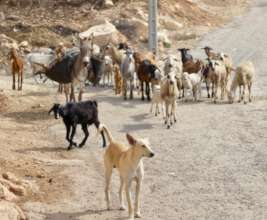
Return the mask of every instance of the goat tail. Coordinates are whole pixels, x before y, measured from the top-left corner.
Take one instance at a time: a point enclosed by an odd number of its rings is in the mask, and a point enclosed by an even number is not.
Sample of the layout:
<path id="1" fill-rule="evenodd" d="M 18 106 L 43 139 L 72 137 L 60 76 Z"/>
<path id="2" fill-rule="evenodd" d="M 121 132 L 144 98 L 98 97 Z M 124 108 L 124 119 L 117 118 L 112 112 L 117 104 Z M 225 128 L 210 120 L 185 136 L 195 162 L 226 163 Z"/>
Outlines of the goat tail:
<path id="1" fill-rule="evenodd" d="M 100 124 L 98 129 L 98 133 L 104 132 L 106 135 L 108 139 L 109 143 L 113 143 L 113 137 L 111 133 L 105 124 Z"/>

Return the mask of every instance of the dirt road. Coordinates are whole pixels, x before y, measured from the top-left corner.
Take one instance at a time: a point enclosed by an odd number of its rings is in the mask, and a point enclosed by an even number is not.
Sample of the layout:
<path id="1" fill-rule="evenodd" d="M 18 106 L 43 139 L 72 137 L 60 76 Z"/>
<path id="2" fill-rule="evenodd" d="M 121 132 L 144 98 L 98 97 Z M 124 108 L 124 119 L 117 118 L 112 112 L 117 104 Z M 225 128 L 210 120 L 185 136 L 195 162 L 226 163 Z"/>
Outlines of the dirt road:
<path id="1" fill-rule="evenodd" d="M 255 85 L 253 89 L 254 100 L 252 104 L 245 105 L 236 103 L 232 105 L 223 102 L 215 105 L 205 98 L 200 103 L 178 102 L 178 122 L 171 130 L 167 130 L 160 116 L 156 118 L 149 113 L 150 104 L 139 100 L 123 102 L 121 97 L 116 97 L 111 89 L 89 88 L 86 97 L 95 98 L 99 101 L 100 119 L 111 129 L 114 136 L 122 141 L 126 141 L 124 133 L 129 132 L 136 136 L 149 137 L 156 156 L 151 159 L 145 159 L 145 179 L 143 184 L 141 210 L 144 219 L 156 220 L 199 219 L 241 219 L 260 220 L 267 219 L 267 81 L 265 70 L 267 57 L 265 37 L 267 33 L 266 21 L 267 15 L 267 5 L 264 0 L 257 0 L 247 14 L 221 29 L 209 34 L 200 42 L 199 46 L 209 45 L 220 51 L 224 51 L 233 55 L 236 64 L 245 59 L 251 59 L 257 65 L 257 76 Z M 19 129 L 12 137 L 17 138 L 16 145 L 5 143 L 4 147 L 14 155 L 33 163 L 31 169 L 42 167 L 40 171 L 45 173 L 40 192 L 43 196 L 33 197 L 31 201 L 23 203 L 23 208 L 31 219 L 36 220 L 42 219 L 53 220 L 93 220 L 119 220 L 126 219 L 127 211 L 119 211 L 118 193 L 118 174 L 114 172 L 112 184 L 112 211 L 106 211 L 104 196 L 104 183 L 101 142 L 96 140 L 94 127 L 91 131 L 89 140 L 83 149 L 75 149 L 69 152 L 65 151 L 67 144 L 64 140 L 65 131 L 61 121 L 55 121 L 46 115 L 46 111 L 54 102 L 63 101 L 64 97 L 55 93 L 55 88 L 37 87 L 28 79 L 21 97 L 17 98 L 15 93 L 9 90 L 9 95 L 17 102 L 21 103 L 22 109 L 5 114 L 1 118 L 3 131 L 11 130 L 4 140 L 11 140 L 11 135 L 15 128 Z M 10 78 L 4 78 L 0 86 L 9 89 Z M 33 103 L 41 103 L 40 109 L 32 110 Z M 195 55 L 202 55 L 203 51 L 198 50 Z M 48 178 L 53 178 L 52 183 L 47 184 Z M 83 135 L 79 128 L 78 134 Z"/>

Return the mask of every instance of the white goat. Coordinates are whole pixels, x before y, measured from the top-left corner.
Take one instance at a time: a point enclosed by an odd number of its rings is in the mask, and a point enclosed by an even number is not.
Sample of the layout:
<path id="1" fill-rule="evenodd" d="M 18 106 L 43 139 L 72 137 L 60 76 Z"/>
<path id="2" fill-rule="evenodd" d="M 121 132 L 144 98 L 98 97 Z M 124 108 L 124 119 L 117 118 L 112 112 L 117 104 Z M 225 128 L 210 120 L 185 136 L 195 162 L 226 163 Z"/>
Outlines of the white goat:
<path id="1" fill-rule="evenodd" d="M 253 79 L 255 75 L 255 68 L 252 62 L 250 61 L 248 61 L 243 63 L 238 67 L 237 67 L 235 75 L 232 82 L 230 90 L 228 93 L 228 99 L 230 103 L 233 103 L 235 95 L 236 89 L 238 86 L 239 88 L 239 100 L 237 101 L 241 102 L 243 99 L 245 105 L 247 103 L 246 98 L 246 89 L 248 89 L 249 95 L 249 102 L 251 102 L 252 101 L 251 96 L 251 90 Z M 242 85 L 243 87 L 243 92 L 242 89 Z"/>
<path id="2" fill-rule="evenodd" d="M 122 61 L 121 68 L 121 72 L 123 80 L 123 95 L 125 100 L 127 99 L 127 95 L 128 81 L 130 82 L 130 99 L 133 99 L 134 80 L 135 68 L 135 62 L 134 60 L 132 51 L 128 50 L 126 52 L 126 56 L 124 56 Z"/>
<path id="3" fill-rule="evenodd" d="M 182 96 L 183 90 L 182 78 L 183 68 L 183 64 L 181 58 L 179 58 L 179 59 L 172 55 L 170 55 L 166 58 L 164 59 L 165 63 L 164 64 L 164 74 L 166 75 L 171 72 L 175 72 L 176 80 L 179 93 L 179 98 L 183 97 Z"/>
<path id="4" fill-rule="evenodd" d="M 104 85 L 110 86 L 112 85 L 113 71 L 113 62 L 110 56 L 106 56 L 104 57 L 105 63 L 105 68 L 103 78 L 103 85 L 106 86 Z M 106 83 L 107 81 L 107 85 Z"/>
<path id="5" fill-rule="evenodd" d="M 161 96 L 161 86 L 159 85 L 154 85 L 153 93 L 153 97 L 152 98 L 150 111 L 152 114 L 153 110 L 153 106 L 156 105 L 155 114 L 156 117 L 159 113 L 160 115 L 159 105 L 161 105 L 162 109 L 163 117 L 164 115 L 164 111 L 163 100 Z"/>
<path id="6" fill-rule="evenodd" d="M 173 123 L 174 122 L 176 122 L 176 101 L 178 97 L 177 81 L 176 80 L 175 72 L 170 72 L 164 77 L 161 83 L 161 97 L 165 106 L 165 124 L 167 124 L 167 128 L 168 130 Z"/>
<path id="7" fill-rule="evenodd" d="M 193 73 L 189 74 L 186 72 L 183 73 L 182 77 L 183 87 L 184 85 L 185 100 L 187 101 L 188 90 L 190 90 L 192 92 L 194 100 L 196 101 L 198 100 L 197 96 L 201 97 L 201 91 L 202 73 L 202 68 L 201 68 L 198 73 Z"/>

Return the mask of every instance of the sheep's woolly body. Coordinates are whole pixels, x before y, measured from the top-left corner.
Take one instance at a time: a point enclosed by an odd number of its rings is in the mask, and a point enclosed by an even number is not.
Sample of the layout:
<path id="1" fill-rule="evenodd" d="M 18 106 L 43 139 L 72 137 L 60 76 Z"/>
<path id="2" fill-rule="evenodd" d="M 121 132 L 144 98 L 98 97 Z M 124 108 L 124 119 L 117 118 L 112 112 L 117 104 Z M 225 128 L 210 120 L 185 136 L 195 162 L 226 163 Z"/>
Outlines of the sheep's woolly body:
<path id="1" fill-rule="evenodd" d="M 231 71 L 232 73 L 233 66 L 233 62 L 231 57 L 230 56 L 223 53 L 220 53 L 220 57 L 223 62 L 225 66 L 227 75 L 226 76 L 226 83 L 227 83 L 230 77 Z"/>
<path id="2" fill-rule="evenodd" d="M 221 99 L 223 100 L 225 95 L 226 87 L 226 83 L 227 73 L 225 65 L 223 61 L 213 60 L 211 60 L 211 65 L 213 69 L 211 76 L 211 80 L 214 86 L 214 103 L 216 103 L 218 98 L 218 90 L 220 87 L 221 91 Z"/>
<path id="3" fill-rule="evenodd" d="M 199 93 L 201 97 L 201 89 L 202 73 L 202 69 L 197 73 L 193 73 L 189 74 L 186 72 L 183 73 L 183 78 L 182 76 L 183 81 L 183 85 L 185 90 L 191 90 L 193 94 L 195 101 L 197 100 L 197 93 Z M 187 91 L 185 91 L 185 96 L 187 95 Z"/>
<path id="4" fill-rule="evenodd" d="M 246 103 L 246 88 L 248 89 L 249 95 L 249 100 L 251 103 L 251 89 L 254 77 L 255 77 L 255 68 L 252 62 L 250 61 L 249 61 L 242 63 L 238 68 L 237 66 L 236 72 L 231 85 L 230 91 L 228 94 L 228 98 L 231 103 L 233 102 L 235 95 L 235 93 L 238 86 L 239 88 L 240 94 L 239 101 L 244 100 L 244 103 Z M 241 86 L 243 86 L 243 91 L 241 95 L 241 92 Z"/>
<path id="5" fill-rule="evenodd" d="M 160 85 L 155 85 L 154 87 L 152 100 L 151 103 L 151 107 L 150 111 L 152 114 L 153 110 L 153 106 L 156 105 L 155 116 L 156 116 L 160 113 L 159 109 L 159 105 L 161 105 L 163 114 L 164 116 L 163 100 L 161 96 L 161 89 Z"/>

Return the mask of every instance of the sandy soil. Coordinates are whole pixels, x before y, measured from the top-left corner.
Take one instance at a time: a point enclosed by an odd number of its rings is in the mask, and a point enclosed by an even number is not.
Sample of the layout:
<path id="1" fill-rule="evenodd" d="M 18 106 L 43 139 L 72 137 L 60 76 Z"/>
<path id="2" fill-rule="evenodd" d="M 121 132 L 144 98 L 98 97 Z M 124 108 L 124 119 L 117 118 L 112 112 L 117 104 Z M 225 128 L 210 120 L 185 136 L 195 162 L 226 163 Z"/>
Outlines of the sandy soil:
<path id="1" fill-rule="evenodd" d="M 252 59 L 257 67 L 257 78 L 253 89 L 254 101 L 247 105 L 237 103 L 230 105 L 224 102 L 215 105 L 205 98 L 200 102 L 179 102 L 177 113 L 179 117 L 177 124 L 170 130 L 166 129 L 161 117 L 155 117 L 149 113 L 150 104 L 142 101 L 135 95 L 135 100 L 124 102 L 121 97 L 116 97 L 111 89 L 89 88 L 85 97 L 95 99 L 99 101 L 100 120 L 112 129 L 113 135 L 118 139 L 126 142 L 125 133 L 129 132 L 137 136 L 150 138 L 151 146 L 157 155 L 153 159 L 145 159 L 145 177 L 142 193 L 141 211 L 144 219 L 162 220 L 191 219 L 267 219 L 267 211 L 267 115 L 266 64 L 265 59 L 267 55 L 265 46 L 266 26 L 266 5 L 263 0 L 256 0 L 247 15 L 236 19 L 233 23 L 207 36 L 199 43 L 199 47 L 208 44 L 219 50 L 232 54 L 236 64 L 245 59 Z M 85 220 L 126 219 L 127 211 L 119 211 L 118 192 L 118 176 L 116 171 L 112 182 L 112 211 L 106 211 L 104 196 L 104 183 L 101 140 L 96 138 L 94 128 L 90 128 L 90 137 L 83 149 L 74 149 L 70 152 L 66 151 L 67 144 L 64 139 L 65 130 L 61 120 L 55 120 L 46 113 L 54 102 L 64 102 L 64 96 L 56 93 L 56 88 L 37 84 L 30 77 L 26 80 L 23 92 L 11 91 L 11 77 L 1 76 L 0 87 L 8 98 L 9 105 L 5 113 L 1 113 L 0 142 L 0 172 L 10 171 L 21 177 L 32 181 L 39 186 L 39 191 L 28 194 L 20 204 L 32 220 Z M 204 53 L 198 49 L 194 52 L 197 57 Z M 79 128 L 77 138 L 81 139 L 82 133 Z"/>

